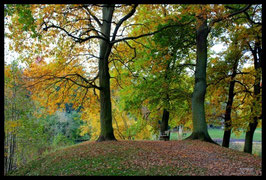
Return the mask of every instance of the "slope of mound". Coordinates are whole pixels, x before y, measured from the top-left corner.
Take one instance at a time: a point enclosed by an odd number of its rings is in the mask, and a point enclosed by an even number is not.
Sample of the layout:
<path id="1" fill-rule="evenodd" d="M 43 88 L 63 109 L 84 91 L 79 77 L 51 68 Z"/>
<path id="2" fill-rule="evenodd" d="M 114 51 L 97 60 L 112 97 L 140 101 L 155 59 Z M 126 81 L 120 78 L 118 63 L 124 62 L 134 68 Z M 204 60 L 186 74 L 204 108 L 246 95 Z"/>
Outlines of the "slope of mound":
<path id="1" fill-rule="evenodd" d="M 213 144 L 196 140 L 187 140 L 183 141 L 130 141 L 92 142 L 87 142 L 62 149 L 39 158 L 31 162 L 15 171 L 12 172 L 8 175 L 96 175 L 261 175 L 261 158 L 257 157 L 253 155 L 218 146 Z"/>

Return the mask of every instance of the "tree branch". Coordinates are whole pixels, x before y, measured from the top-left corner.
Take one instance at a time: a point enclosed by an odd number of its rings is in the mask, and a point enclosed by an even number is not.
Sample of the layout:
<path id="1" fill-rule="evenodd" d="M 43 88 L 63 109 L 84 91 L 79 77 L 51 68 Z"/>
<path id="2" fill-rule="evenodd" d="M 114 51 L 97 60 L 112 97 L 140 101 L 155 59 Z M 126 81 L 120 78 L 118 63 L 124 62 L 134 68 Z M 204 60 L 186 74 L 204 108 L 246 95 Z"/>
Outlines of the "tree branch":
<path id="1" fill-rule="evenodd" d="M 262 23 L 261 22 L 257 22 L 253 21 L 247 12 L 244 12 L 244 13 L 246 16 L 248 21 L 252 24 L 262 25 Z"/>
<path id="2" fill-rule="evenodd" d="M 176 27 L 184 25 L 186 25 L 192 22 L 194 20 L 189 21 L 189 22 L 184 24 L 170 25 L 164 27 L 160 29 L 153 32 L 148 33 L 137 36 L 131 37 L 127 37 L 115 40 L 113 40 L 109 43 L 114 44 L 118 42 L 129 40 L 133 40 L 138 39 L 142 37 L 150 36 L 160 32 L 168 28 Z"/>
<path id="3" fill-rule="evenodd" d="M 53 80 L 56 79 L 60 79 L 70 81 L 79 86 L 87 89 L 88 88 L 95 88 L 99 90 L 101 90 L 101 88 L 94 84 L 95 81 L 98 77 L 98 75 L 92 79 L 90 80 L 89 80 L 77 73 L 73 73 L 75 74 L 68 74 L 64 76 L 59 76 L 46 74 L 38 77 L 32 77 L 30 78 L 36 79 L 40 79 L 42 80 L 38 81 L 35 83 L 28 86 L 27 87 L 29 88 L 34 86 L 45 81 Z M 87 85 L 81 84 L 77 82 L 70 78 L 68 77 L 70 76 L 74 76 L 78 77 L 84 81 L 86 83 L 90 85 Z M 56 83 L 52 83 L 52 84 L 56 84 L 58 81 Z M 45 78 L 46 77 L 48 78 Z M 41 79 L 42 78 L 44 79 Z"/>
<path id="4" fill-rule="evenodd" d="M 237 83 L 238 83 L 245 88 L 245 90 L 241 92 L 246 92 L 250 94 L 251 96 L 252 94 L 252 92 L 248 90 L 248 89 L 245 84 L 244 84 L 241 82 L 237 80 L 233 80 Z"/>
<path id="5" fill-rule="evenodd" d="M 180 64 L 175 66 L 178 67 L 190 66 L 194 66 L 195 68 L 196 64 L 186 63 L 185 64 Z"/>
<path id="6" fill-rule="evenodd" d="M 221 17 L 216 19 L 214 19 L 210 22 L 208 28 L 210 32 L 210 29 L 214 24 L 223 20 L 227 18 L 229 18 L 236 15 L 244 12 L 250 8 L 251 6 L 251 4 L 248 4 L 248 5 L 241 9 L 237 11 L 232 13 L 225 17 Z"/>
<path id="7" fill-rule="evenodd" d="M 89 36 L 86 38 L 80 38 L 75 36 L 70 33 L 65 29 L 59 26 L 57 26 L 53 24 L 49 26 L 48 27 L 46 23 L 44 23 L 46 27 L 42 29 L 46 31 L 50 28 L 54 28 L 59 29 L 66 33 L 69 37 L 73 38 L 75 42 L 77 42 L 81 43 L 91 39 L 101 39 L 107 42 L 108 42 L 108 39 L 105 38 L 101 36 Z"/>
<path id="8" fill-rule="evenodd" d="M 122 23 L 128 19 L 135 13 L 136 9 L 136 8 L 138 5 L 139 4 L 134 4 L 132 10 L 126 15 L 121 19 L 120 20 L 117 24 L 114 31 L 113 36 L 111 41 L 114 41 L 116 37 L 116 35 L 118 31 L 118 30 L 122 24 Z"/>
<path id="9" fill-rule="evenodd" d="M 88 6 L 84 5 L 85 6 L 81 6 L 86 10 L 87 14 L 88 14 L 93 17 L 93 18 L 99 26 L 100 28 L 102 25 L 102 24 L 98 18 L 89 10 Z"/>

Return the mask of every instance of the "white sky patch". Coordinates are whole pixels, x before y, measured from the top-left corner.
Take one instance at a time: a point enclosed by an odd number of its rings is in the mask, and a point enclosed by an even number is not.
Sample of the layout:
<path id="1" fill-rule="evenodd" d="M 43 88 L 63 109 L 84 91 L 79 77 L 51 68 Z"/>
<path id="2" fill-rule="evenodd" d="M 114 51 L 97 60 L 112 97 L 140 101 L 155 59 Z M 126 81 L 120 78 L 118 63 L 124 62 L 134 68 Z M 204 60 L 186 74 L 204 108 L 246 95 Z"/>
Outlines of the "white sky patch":
<path id="1" fill-rule="evenodd" d="M 10 63 L 19 57 L 19 54 L 13 51 L 9 50 L 10 43 L 10 39 L 6 37 L 4 37 L 4 60 L 5 64 L 12 64 Z M 10 33 L 9 29 L 8 29 L 6 24 L 7 24 L 8 19 L 6 18 L 3 20 L 5 21 L 4 24 L 4 29 L 5 33 L 4 31 L 5 35 L 6 33 Z"/>
<path id="2" fill-rule="evenodd" d="M 216 51 L 214 52 L 219 53 L 226 50 L 226 45 L 225 47 L 224 43 L 217 43 L 219 44 L 215 44 L 215 45 L 211 47 L 211 50 Z"/>

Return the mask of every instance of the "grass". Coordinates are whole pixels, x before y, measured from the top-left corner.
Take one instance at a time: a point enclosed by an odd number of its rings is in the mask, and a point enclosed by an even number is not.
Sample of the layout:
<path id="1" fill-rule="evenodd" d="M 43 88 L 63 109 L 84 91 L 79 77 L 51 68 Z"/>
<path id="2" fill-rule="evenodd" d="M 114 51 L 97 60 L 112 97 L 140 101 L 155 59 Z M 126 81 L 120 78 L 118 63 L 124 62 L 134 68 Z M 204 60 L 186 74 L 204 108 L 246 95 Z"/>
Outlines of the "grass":
<path id="1" fill-rule="evenodd" d="M 92 175 L 121 176 L 159 175 L 247 175 L 261 175 L 261 158 L 245 153 L 225 148 L 209 143 L 196 140 L 185 140 L 183 141 L 113 141 L 97 143 L 98 142 L 86 142 L 61 149 L 32 161 L 16 170 L 10 172 L 8 176 L 29 176 L 33 175 L 60 176 L 88 176 Z M 249 169 L 249 172 L 243 172 L 243 169 Z"/>
<path id="2" fill-rule="evenodd" d="M 221 129 L 210 128 L 209 127 L 208 132 L 212 139 L 221 139 L 222 141 L 223 137 L 224 131 Z M 256 155 L 261 157 L 262 153 L 262 144 L 260 143 L 253 143 L 253 149 L 252 153 Z M 243 151 L 244 147 L 244 142 L 230 142 L 230 143 L 229 147 L 236 150 L 241 151 Z M 261 128 L 257 128 L 254 133 L 253 140 L 254 141 L 259 141 L 261 142 L 262 137 L 262 133 Z M 234 133 L 231 134 L 231 139 L 244 140 L 245 138 L 245 133 L 243 132 L 238 135 L 237 135 Z M 173 140 L 178 140 L 178 136 L 177 133 L 171 133 L 171 135 L 170 139 Z M 190 135 L 192 133 L 188 133 L 182 138 L 184 139 Z M 220 143 L 221 145 L 221 142 Z"/>
<path id="3" fill-rule="evenodd" d="M 210 135 L 213 139 L 222 139 L 223 137 L 223 133 L 225 132 L 221 129 L 209 129 L 208 131 Z M 254 141 L 261 141 L 262 136 L 261 132 L 261 128 L 257 128 L 254 133 L 253 140 Z M 238 135 L 234 134 L 236 133 L 231 133 L 231 139 L 245 139 L 245 133 L 243 132 Z"/>
<path id="4" fill-rule="evenodd" d="M 212 139 L 222 139 L 223 137 L 224 131 L 221 129 L 210 128 L 209 127 L 208 132 Z M 261 128 L 257 128 L 254 133 L 253 140 L 254 141 L 261 141 L 262 137 L 262 133 Z M 231 139 L 245 139 L 245 133 L 243 132 L 238 135 L 234 134 L 236 133 L 231 133 Z M 171 133 L 171 135 L 170 139 L 173 140 L 178 140 L 178 136 L 177 133 Z M 189 136 L 192 133 L 187 133 L 183 138 L 183 139 Z"/>

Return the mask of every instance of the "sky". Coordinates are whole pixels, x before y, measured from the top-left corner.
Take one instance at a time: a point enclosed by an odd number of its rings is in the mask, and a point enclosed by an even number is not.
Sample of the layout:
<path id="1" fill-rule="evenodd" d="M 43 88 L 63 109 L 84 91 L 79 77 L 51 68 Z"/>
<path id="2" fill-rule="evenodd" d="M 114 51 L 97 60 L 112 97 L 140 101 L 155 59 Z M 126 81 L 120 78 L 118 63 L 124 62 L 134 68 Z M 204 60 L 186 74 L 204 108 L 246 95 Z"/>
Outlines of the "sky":
<path id="1" fill-rule="evenodd" d="M 5 37 L 4 40 L 4 61 L 8 64 L 12 63 L 11 62 L 19 57 L 19 54 L 14 51 L 10 51 L 9 48 L 10 41 L 9 38 Z M 223 43 L 220 43 L 216 44 L 210 49 L 216 52 L 217 53 L 218 53 L 226 49 L 226 47 Z M 5 29 L 6 31 L 6 28 Z"/>

